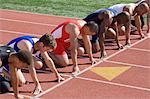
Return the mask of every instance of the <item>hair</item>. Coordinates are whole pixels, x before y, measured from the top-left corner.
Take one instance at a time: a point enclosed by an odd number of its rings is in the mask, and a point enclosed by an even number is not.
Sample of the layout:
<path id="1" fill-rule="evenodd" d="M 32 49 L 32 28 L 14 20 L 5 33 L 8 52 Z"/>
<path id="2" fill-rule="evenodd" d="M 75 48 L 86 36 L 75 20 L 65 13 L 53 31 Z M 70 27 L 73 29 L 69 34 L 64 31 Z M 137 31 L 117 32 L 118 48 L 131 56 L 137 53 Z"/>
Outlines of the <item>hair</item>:
<path id="1" fill-rule="evenodd" d="M 31 65 L 33 62 L 33 57 L 31 52 L 23 50 L 18 51 L 20 52 L 14 54 L 20 61 L 27 64 L 27 65 Z"/>
<path id="2" fill-rule="evenodd" d="M 55 48 L 56 44 L 56 42 L 53 36 L 49 34 L 44 34 L 39 40 L 40 43 L 41 41 L 44 45 L 45 46 L 49 46 L 53 48 Z"/>
<path id="3" fill-rule="evenodd" d="M 109 17 L 109 11 L 107 10 L 102 10 L 98 15 L 99 20 L 102 20 Z"/>
<path id="4" fill-rule="evenodd" d="M 98 31 L 98 24 L 93 21 L 90 21 L 85 24 L 88 28 L 89 26 L 89 28 L 91 32 L 95 32 L 97 35 Z"/>
<path id="5" fill-rule="evenodd" d="M 130 16 L 128 12 L 124 11 L 123 12 L 114 17 L 113 23 L 117 21 L 118 23 L 123 24 L 128 22 L 129 20 L 130 22 Z"/>

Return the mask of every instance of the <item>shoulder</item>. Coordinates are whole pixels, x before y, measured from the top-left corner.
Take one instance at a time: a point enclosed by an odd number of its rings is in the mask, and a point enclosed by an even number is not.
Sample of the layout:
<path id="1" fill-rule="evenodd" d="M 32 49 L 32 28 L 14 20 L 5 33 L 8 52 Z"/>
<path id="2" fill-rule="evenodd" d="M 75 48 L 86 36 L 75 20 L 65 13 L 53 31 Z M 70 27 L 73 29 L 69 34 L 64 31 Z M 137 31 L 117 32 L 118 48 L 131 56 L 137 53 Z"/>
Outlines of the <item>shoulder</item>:
<path id="1" fill-rule="evenodd" d="M 74 23 L 68 23 L 65 28 L 66 32 L 72 35 L 76 35 L 77 36 L 79 34 L 80 30 L 78 26 Z"/>
<path id="2" fill-rule="evenodd" d="M 17 45 L 19 49 L 31 51 L 31 50 L 33 46 L 28 40 L 21 40 L 20 43 L 19 41 Z"/>
<path id="3" fill-rule="evenodd" d="M 71 29 L 75 29 L 79 27 L 74 23 L 68 23 L 66 26 L 66 28 Z"/>

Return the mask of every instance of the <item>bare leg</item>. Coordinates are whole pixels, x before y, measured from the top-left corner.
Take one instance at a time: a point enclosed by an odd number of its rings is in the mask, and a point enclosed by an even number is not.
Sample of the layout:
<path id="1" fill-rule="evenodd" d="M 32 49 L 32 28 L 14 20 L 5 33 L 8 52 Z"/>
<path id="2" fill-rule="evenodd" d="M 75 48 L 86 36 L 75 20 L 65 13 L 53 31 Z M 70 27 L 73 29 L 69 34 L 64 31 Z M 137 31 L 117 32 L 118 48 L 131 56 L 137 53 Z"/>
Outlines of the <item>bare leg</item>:
<path id="1" fill-rule="evenodd" d="M 19 69 L 17 70 L 17 74 L 19 81 L 19 85 L 21 86 L 26 83 L 25 77 L 24 76 L 22 72 L 21 73 L 21 69 Z"/>
<path id="2" fill-rule="evenodd" d="M 121 36 L 125 35 L 125 27 L 124 26 L 120 26 L 122 27 L 118 28 L 119 36 Z"/>
<path id="3" fill-rule="evenodd" d="M 96 53 L 100 51 L 100 48 L 98 40 L 95 41 L 97 42 L 92 42 L 92 52 L 95 53 Z"/>
<path id="4" fill-rule="evenodd" d="M 34 59 L 34 65 L 36 69 L 38 69 L 42 68 L 43 64 L 41 60 L 39 58 L 35 57 L 33 57 Z"/>
<path id="5" fill-rule="evenodd" d="M 109 28 L 107 31 L 107 33 L 113 36 L 114 36 L 115 39 L 118 47 L 120 49 L 124 48 L 123 47 L 119 42 L 118 36 L 116 32 L 113 28 Z"/>
<path id="6" fill-rule="evenodd" d="M 56 64 L 63 66 L 67 66 L 69 64 L 69 60 L 66 52 L 65 52 L 61 55 L 56 55 L 53 53 L 49 53 L 49 55 L 53 60 Z"/>
<path id="7" fill-rule="evenodd" d="M 105 34 L 103 33 L 104 34 L 100 34 L 99 37 L 99 41 L 101 54 L 100 58 L 102 59 L 106 57 L 108 55 L 106 53 L 104 44 Z"/>

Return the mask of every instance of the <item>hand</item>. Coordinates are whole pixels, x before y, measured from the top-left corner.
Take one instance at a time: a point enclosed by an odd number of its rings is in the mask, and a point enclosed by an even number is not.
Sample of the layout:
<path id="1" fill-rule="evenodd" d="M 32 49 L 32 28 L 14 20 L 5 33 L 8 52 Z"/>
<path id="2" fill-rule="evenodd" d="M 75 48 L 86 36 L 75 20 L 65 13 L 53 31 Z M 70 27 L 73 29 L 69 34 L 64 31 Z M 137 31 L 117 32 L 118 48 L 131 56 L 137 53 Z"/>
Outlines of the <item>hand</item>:
<path id="1" fill-rule="evenodd" d="M 145 36 L 142 32 L 140 35 L 141 36 L 140 39 L 146 38 L 145 37 Z"/>
<path id="2" fill-rule="evenodd" d="M 91 59 L 90 60 L 92 65 L 96 64 L 98 62 L 93 58 Z"/>
<path id="3" fill-rule="evenodd" d="M 42 89 L 40 85 L 40 84 L 36 86 L 33 92 L 34 95 L 40 94 L 43 90 Z"/>
<path id="4" fill-rule="evenodd" d="M 118 47 L 119 51 L 121 49 L 123 49 L 123 45 L 121 44 L 119 44 Z"/>
<path id="5" fill-rule="evenodd" d="M 77 75 L 80 71 L 79 67 L 78 66 L 74 66 L 73 69 L 72 74 L 73 76 Z"/>
<path id="6" fill-rule="evenodd" d="M 105 52 L 101 52 L 100 60 L 101 59 L 103 59 L 107 57 L 107 53 L 104 51 Z"/>
<path id="7" fill-rule="evenodd" d="M 26 96 L 17 94 L 16 96 L 15 94 L 15 99 L 25 99 L 25 97 Z"/>
<path id="8" fill-rule="evenodd" d="M 17 99 L 24 99 L 26 98 L 22 95 L 17 95 L 19 96 L 15 98 Z"/>
<path id="9" fill-rule="evenodd" d="M 60 76 L 62 75 L 58 75 L 57 78 L 59 84 L 60 82 L 66 80 L 62 77 Z"/>
<path id="10" fill-rule="evenodd" d="M 148 28 L 147 31 L 147 33 L 150 33 L 150 28 Z"/>

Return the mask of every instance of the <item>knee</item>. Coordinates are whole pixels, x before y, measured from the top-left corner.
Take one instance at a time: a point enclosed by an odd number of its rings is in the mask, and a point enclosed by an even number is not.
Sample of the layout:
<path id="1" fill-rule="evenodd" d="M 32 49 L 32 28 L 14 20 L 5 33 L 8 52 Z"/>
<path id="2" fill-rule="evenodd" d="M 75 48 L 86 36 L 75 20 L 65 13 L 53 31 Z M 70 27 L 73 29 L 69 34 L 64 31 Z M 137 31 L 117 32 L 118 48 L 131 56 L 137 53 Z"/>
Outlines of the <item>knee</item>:
<path id="1" fill-rule="evenodd" d="M 100 49 L 99 42 L 95 42 L 97 43 L 92 43 L 92 53 L 96 53 L 100 51 Z"/>
<path id="2" fill-rule="evenodd" d="M 79 56 L 83 55 L 85 52 L 84 48 L 83 47 L 79 47 L 77 50 Z"/>
<path id="3" fill-rule="evenodd" d="M 35 68 L 37 69 L 41 69 L 43 67 L 43 63 L 41 62 L 35 62 Z"/>
<path id="4" fill-rule="evenodd" d="M 65 62 L 61 62 L 60 65 L 64 67 L 68 66 L 69 65 L 69 61 L 63 61 Z"/>

